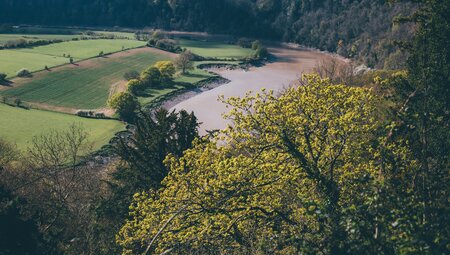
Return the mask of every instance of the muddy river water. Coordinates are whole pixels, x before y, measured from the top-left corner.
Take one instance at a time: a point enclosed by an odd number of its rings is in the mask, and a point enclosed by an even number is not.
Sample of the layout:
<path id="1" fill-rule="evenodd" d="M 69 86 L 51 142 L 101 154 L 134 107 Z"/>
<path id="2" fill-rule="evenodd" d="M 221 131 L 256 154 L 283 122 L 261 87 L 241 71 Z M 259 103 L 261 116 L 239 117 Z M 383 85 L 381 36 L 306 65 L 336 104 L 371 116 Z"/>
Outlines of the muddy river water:
<path id="1" fill-rule="evenodd" d="M 327 58 L 332 58 L 329 54 L 311 50 L 301 49 L 284 46 L 268 49 L 275 57 L 274 61 L 261 67 L 254 67 L 247 71 L 241 70 L 214 70 L 223 77 L 230 80 L 231 82 L 187 99 L 172 107 L 172 109 L 180 110 L 183 109 L 189 112 L 193 111 L 201 123 L 200 130 L 201 135 L 206 134 L 206 130 L 222 129 L 226 127 L 229 122 L 221 116 L 229 110 L 224 104 L 217 99 L 222 95 L 226 98 L 237 96 L 243 96 L 249 91 L 259 91 L 263 88 L 270 90 L 278 91 L 290 85 L 305 73 L 311 72 L 316 65 L 321 61 Z"/>

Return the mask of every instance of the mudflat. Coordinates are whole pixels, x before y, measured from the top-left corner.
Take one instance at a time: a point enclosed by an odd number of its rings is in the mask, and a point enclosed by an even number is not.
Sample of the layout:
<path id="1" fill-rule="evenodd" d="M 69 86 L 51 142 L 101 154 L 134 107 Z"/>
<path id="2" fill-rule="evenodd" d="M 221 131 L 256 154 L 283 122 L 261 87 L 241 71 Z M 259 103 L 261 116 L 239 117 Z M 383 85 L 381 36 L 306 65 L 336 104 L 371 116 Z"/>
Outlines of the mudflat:
<path id="1" fill-rule="evenodd" d="M 268 48 L 271 54 L 275 56 L 275 60 L 261 67 L 254 67 L 247 71 L 241 70 L 216 70 L 217 73 L 232 82 L 202 93 L 188 99 L 172 107 L 172 109 L 180 110 L 183 109 L 189 112 L 193 111 L 201 123 L 200 130 L 201 135 L 205 135 L 207 130 L 213 130 L 226 128 L 230 121 L 224 119 L 222 115 L 229 110 L 223 102 L 218 101 L 219 96 L 223 95 L 225 99 L 231 97 L 243 97 L 248 91 L 257 92 L 264 88 L 270 90 L 277 92 L 291 85 L 300 78 L 302 74 L 310 72 L 322 61 L 332 57 L 333 55 L 317 51 L 304 49 L 298 49 L 286 46 Z"/>

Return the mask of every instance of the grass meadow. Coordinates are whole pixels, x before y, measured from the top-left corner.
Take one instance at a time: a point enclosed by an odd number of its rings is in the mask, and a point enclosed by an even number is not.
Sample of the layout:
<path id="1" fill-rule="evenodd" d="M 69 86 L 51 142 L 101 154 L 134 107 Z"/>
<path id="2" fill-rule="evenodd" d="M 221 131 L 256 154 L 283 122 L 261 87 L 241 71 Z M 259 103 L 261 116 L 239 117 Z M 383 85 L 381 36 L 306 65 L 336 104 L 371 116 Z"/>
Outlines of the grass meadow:
<path id="1" fill-rule="evenodd" d="M 102 145 L 107 144 L 110 139 L 118 132 L 125 129 L 125 125 L 119 121 L 113 120 L 106 120 L 88 119 L 66 114 L 46 111 L 34 110 L 26 110 L 2 104 L 0 104 L 0 137 L 16 144 L 20 150 L 25 150 L 30 144 L 33 137 L 47 133 L 51 130 L 66 130 L 72 123 L 81 124 L 89 134 L 89 142 L 91 142 L 94 150 L 99 149 Z"/>
<path id="2" fill-rule="evenodd" d="M 0 45 L 2 45 L 9 41 L 23 39 L 27 41 L 50 40 L 58 40 L 69 41 L 75 38 L 79 39 L 84 36 L 91 37 L 91 36 L 81 34 L 82 30 L 77 33 L 71 34 L 44 34 L 46 33 L 40 34 L 28 34 L 22 33 L 4 34 L 0 34 Z M 95 36 L 115 36 L 121 38 L 125 38 L 134 40 L 134 33 L 122 32 L 100 31 L 93 31 L 95 34 Z"/>
<path id="3" fill-rule="evenodd" d="M 250 49 L 244 48 L 237 45 L 222 43 L 224 42 L 203 41 L 180 39 L 178 40 L 180 47 L 188 49 L 195 54 L 208 58 L 229 59 L 242 59 L 251 56 L 254 51 Z"/>
<path id="4" fill-rule="evenodd" d="M 120 57 L 106 57 L 89 60 L 89 64 L 85 66 L 81 63 L 79 67 L 73 66 L 68 66 L 52 71 L 31 79 L 23 85 L 0 91 L 1 96 L 16 97 L 24 101 L 49 104 L 50 105 L 81 109 L 97 109 L 105 106 L 109 96 L 111 86 L 119 82 L 123 82 L 123 74 L 128 71 L 132 70 L 141 71 L 158 61 L 170 59 L 166 55 L 149 52 L 140 52 L 132 55 Z"/>
<path id="5" fill-rule="evenodd" d="M 32 72 L 44 69 L 45 66 L 52 67 L 64 64 L 69 63 L 69 54 L 76 61 L 78 61 L 98 56 L 101 51 L 105 54 L 120 51 L 124 48 L 125 49 L 140 47 L 145 45 L 145 42 L 133 40 L 121 39 L 115 40 L 98 39 L 94 40 L 71 41 L 30 48 L 0 50 L 0 72 L 6 73 L 10 78 L 15 76 L 20 69 L 25 68 Z"/>
<path id="6" fill-rule="evenodd" d="M 71 40 L 74 38 L 79 38 L 82 36 L 74 34 L 73 35 L 55 34 L 0 34 L 0 45 L 6 44 L 9 41 L 23 39 L 27 41 L 49 40 L 65 40 L 63 41 Z"/>

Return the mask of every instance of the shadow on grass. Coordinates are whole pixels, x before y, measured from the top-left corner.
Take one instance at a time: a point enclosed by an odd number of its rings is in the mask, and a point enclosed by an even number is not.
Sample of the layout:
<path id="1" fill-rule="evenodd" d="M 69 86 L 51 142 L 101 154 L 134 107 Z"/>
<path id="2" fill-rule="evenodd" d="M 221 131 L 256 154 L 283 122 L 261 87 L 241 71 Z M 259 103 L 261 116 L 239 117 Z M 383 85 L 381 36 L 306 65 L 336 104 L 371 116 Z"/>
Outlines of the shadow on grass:
<path id="1" fill-rule="evenodd" d="M 209 76 L 202 74 L 195 74 L 188 73 L 181 75 L 187 77 L 192 78 L 208 78 Z"/>
<path id="2" fill-rule="evenodd" d="M 139 97 L 154 97 L 154 93 L 153 95 L 150 91 L 144 91 L 140 92 L 136 95 Z"/>
<path id="3" fill-rule="evenodd" d="M 7 80 L 4 80 L 0 81 L 0 86 L 11 87 L 12 87 L 13 83 L 12 81 Z"/>
<path id="4" fill-rule="evenodd" d="M 145 91 L 141 91 L 136 95 L 139 97 L 154 97 L 158 96 L 159 92 L 159 91 L 163 90 L 172 89 L 177 89 L 177 86 L 175 85 L 182 85 L 178 83 L 175 83 L 173 84 L 161 87 L 155 88 L 150 88 L 143 90 Z"/>

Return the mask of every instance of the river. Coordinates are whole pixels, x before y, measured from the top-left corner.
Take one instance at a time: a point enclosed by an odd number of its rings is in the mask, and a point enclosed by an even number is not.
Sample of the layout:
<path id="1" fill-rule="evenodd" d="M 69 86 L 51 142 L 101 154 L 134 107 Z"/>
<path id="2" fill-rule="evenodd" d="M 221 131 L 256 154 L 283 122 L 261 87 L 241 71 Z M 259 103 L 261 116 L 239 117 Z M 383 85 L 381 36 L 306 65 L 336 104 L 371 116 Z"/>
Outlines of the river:
<path id="1" fill-rule="evenodd" d="M 185 100 L 172 107 L 172 109 L 179 110 L 183 109 L 189 112 L 193 111 L 197 118 L 202 123 L 199 130 L 201 135 L 207 134 L 206 130 L 224 129 L 230 121 L 223 119 L 222 115 L 229 110 L 222 102 L 218 101 L 219 96 L 223 95 L 226 98 L 238 96 L 242 97 L 249 91 L 259 91 L 263 88 L 270 90 L 278 91 L 289 86 L 303 74 L 311 72 L 318 63 L 324 59 L 331 58 L 330 54 L 317 51 L 290 47 L 286 46 L 270 47 L 269 52 L 275 57 L 273 61 L 261 67 L 253 67 L 246 71 L 240 69 L 232 70 L 219 69 L 214 71 L 223 77 L 231 81 L 229 83 L 199 94 Z"/>

